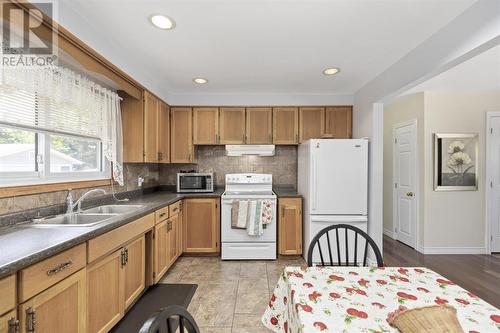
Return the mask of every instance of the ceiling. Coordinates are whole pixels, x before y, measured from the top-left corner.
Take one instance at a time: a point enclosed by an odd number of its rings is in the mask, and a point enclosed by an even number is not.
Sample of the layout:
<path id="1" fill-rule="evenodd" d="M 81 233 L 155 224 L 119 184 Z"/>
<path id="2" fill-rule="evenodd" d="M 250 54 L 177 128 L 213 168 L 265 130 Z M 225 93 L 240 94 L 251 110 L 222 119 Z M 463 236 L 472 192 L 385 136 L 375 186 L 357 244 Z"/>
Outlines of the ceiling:
<path id="1" fill-rule="evenodd" d="M 221 105 L 235 95 L 248 96 L 248 105 L 262 96 L 279 95 L 282 101 L 295 95 L 310 96 L 311 105 L 315 99 L 324 100 L 324 96 L 349 96 L 456 17 L 476 1 L 473 0 L 228 0 L 59 0 L 57 21 L 154 92 L 173 104 L 188 104 L 194 95 L 217 97 Z M 153 13 L 165 14 L 175 20 L 176 28 L 170 31 L 159 30 L 149 23 L 148 18 Z M 330 78 L 321 74 L 325 67 L 339 67 L 342 72 Z M 198 86 L 191 81 L 193 77 L 206 77 L 210 83 Z"/>
<path id="2" fill-rule="evenodd" d="M 500 91 L 500 46 L 496 46 L 434 77 L 418 85 L 402 94 L 405 95 L 425 91 Z"/>

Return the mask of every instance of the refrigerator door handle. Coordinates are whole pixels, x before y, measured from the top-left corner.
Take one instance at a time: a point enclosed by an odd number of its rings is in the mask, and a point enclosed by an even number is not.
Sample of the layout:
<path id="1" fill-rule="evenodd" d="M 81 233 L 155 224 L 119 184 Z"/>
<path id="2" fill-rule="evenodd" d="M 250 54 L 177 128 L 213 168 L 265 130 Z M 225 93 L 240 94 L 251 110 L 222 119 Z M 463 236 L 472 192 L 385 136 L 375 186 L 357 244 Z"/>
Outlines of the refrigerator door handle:
<path id="1" fill-rule="evenodd" d="M 312 175 L 312 184 L 311 203 L 311 207 L 312 211 L 316 210 L 316 196 L 317 186 L 314 184 L 317 184 L 317 180 L 316 163 L 316 158 L 314 153 L 312 153 L 311 167 Z"/>

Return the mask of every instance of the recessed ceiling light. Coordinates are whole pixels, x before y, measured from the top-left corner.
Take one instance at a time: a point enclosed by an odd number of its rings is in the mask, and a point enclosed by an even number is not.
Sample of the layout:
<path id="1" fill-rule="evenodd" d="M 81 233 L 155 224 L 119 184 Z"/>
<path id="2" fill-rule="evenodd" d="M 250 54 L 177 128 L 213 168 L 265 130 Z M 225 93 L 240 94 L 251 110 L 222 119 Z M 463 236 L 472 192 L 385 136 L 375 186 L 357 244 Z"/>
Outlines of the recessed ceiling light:
<path id="1" fill-rule="evenodd" d="M 208 83 L 208 80 L 204 78 L 194 78 L 193 81 L 194 82 L 198 84 L 204 84 Z"/>
<path id="2" fill-rule="evenodd" d="M 159 14 L 155 14 L 150 16 L 150 20 L 152 24 L 156 27 L 160 29 L 166 30 L 170 30 L 174 28 L 175 26 L 175 22 L 170 18 L 164 15 Z"/>
<path id="3" fill-rule="evenodd" d="M 337 74 L 340 70 L 339 68 L 327 68 L 323 70 L 323 74 L 326 75 L 333 75 Z"/>

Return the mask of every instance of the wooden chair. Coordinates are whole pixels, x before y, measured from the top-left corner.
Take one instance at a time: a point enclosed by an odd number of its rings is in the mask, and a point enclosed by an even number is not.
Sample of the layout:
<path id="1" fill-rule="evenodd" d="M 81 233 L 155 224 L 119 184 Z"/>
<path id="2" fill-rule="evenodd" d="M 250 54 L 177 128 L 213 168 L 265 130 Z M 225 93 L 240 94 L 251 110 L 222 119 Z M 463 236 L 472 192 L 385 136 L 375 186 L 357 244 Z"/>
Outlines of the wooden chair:
<path id="1" fill-rule="evenodd" d="M 194 319 L 186 309 L 180 306 L 172 305 L 158 311 L 154 314 L 144 323 L 139 332 L 140 333 L 174 333 L 178 332 L 183 333 L 201 333 Z"/>
<path id="2" fill-rule="evenodd" d="M 350 225 L 342 224 L 337 225 L 332 225 L 321 230 L 313 239 L 310 244 L 308 251 L 308 257 L 307 262 L 309 267 L 313 267 L 313 253 L 315 248 L 318 248 L 321 265 L 317 264 L 317 266 L 358 266 L 358 258 L 362 258 L 358 254 L 358 237 L 365 240 L 363 259 L 363 266 L 367 266 L 368 245 L 370 246 L 374 253 L 376 258 L 378 267 L 383 267 L 383 261 L 382 256 L 378 247 L 371 237 L 359 228 Z M 351 257 L 349 255 L 349 239 L 352 239 L 349 234 L 354 234 L 354 244 L 352 262 L 350 261 Z M 343 263 L 341 256 L 341 251 L 340 242 L 343 235 L 345 240 L 344 249 L 345 251 L 342 256 L 346 258 Z M 336 246 L 337 257 L 332 256 L 332 245 Z M 335 234 L 335 244 L 332 244 L 331 239 L 331 234 Z M 329 260 L 325 264 L 325 254 L 328 254 Z M 326 249 L 322 249 L 321 244 L 325 245 L 325 238 L 326 240 Z M 339 237 L 339 230 L 344 232 L 344 236 L 341 232 Z M 329 251 L 326 253 L 322 252 L 325 250 Z"/>

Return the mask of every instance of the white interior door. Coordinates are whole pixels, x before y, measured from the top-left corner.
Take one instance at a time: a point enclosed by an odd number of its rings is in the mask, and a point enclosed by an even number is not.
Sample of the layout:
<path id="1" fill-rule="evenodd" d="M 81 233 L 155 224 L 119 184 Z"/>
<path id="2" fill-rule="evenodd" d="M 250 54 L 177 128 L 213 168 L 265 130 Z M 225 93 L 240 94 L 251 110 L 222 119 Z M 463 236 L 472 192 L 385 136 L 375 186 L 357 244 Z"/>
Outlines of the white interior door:
<path id="1" fill-rule="evenodd" d="M 414 248 L 416 247 L 416 222 L 417 218 L 416 191 L 417 174 L 416 161 L 416 139 L 417 127 L 416 122 L 396 125 L 394 132 L 395 139 L 394 160 L 394 170 L 395 192 L 394 190 L 395 218 L 396 236 L 398 240 Z"/>
<path id="2" fill-rule="evenodd" d="M 500 252 L 500 116 L 489 117 L 490 131 L 488 138 L 488 154 L 487 158 L 488 164 L 488 170 L 490 185 L 488 202 L 489 210 L 490 234 L 491 232 L 490 246 L 491 252 Z"/>

